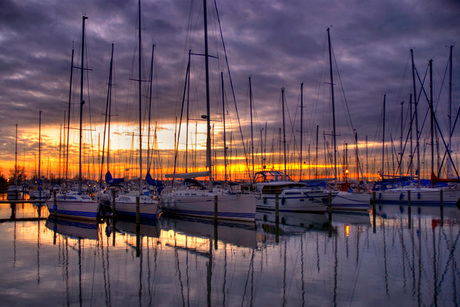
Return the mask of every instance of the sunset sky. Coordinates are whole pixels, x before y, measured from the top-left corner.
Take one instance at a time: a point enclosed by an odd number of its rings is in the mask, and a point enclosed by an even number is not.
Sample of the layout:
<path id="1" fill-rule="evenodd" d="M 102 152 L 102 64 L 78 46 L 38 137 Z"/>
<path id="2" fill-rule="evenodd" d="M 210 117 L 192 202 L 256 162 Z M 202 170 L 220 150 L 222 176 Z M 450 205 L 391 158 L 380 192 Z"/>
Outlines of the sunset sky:
<path id="1" fill-rule="evenodd" d="M 428 60 L 433 59 L 433 93 L 437 119 L 447 142 L 448 128 L 448 70 L 449 48 L 453 44 L 452 122 L 459 108 L 460 52 L 455 44 L 460 36 L 460 3 L 456 1 L 239 1 L 216 1 L 226 50 L 224 55 L 214 1 L 208 0 L 211 83 L 211 116 L 216 157 L 222 157 L 222 110 L 220 72 L 224 72 L 227 143 L 233 161 L 244 163 L 242 139 L 247 153 L 250 147 L 249 77 L 251 77 L 253 104 L 255 162 L 260 164 L 262 150 L 267 153 L 266 166 L 280 168 L 280 131 L 282 127 L 281 88 L 285 89 L 286 142 L 291 163 L 298 161 L 300 130 L 300 84 L 303 83 L 304 117 L 303 162 L 308 166 L 307 152 L 314 154 L 318 124 L 320 158 L 317 164 L 324 164 L 325 147 L 330 152 L 332 127 L 330 86 L 326 28 L 330 28 L 333 54 L 334 85 L 336 105 L 338 157 L 343 163 L 344 143 L 348 144 L 349 164 L 354 165 L 354 130 L 358 135 L 361 162 L 365 159 L 365 140 L 367 136 L 369 164 L 381 164 L 383 98 L 386 93 L 386 143 L 395 147 L 387 150 L 388 155 L 399 151 L 401 136 L 401 105 L 403 101 L 403 140 L 407 139 L 409 123 L 409 96 L 412 92 L 410 48 L 414 50 L 415 65 L 420 79 L 425 81 L 424 89 L 429 96 Z M 37 169 L 39 110 L 42 110 L 42 172 L 58 172 L 59 144 L 64 142 L 69 95 L 71 52 L 75 49 L 74 66 L 80 68 L 82 16 L 87 16 L 86 25 L 84 132 L 85 161 L 98 164 L 102 147 L 111 47 L 114 43 L 111 137 L 112 161 L 125 169 L 133 163 L 132 149 L 138 148 L 138 116 L 137 85 L 138 37 L 138 1 L 61 1 L 3 0 L 0 5 L 0 161 L 0 169 L 5 175 L 14 167 L 15 127 L 18 123 L 18 165 L 25 165 L 29 176 Z M 157 130 L 157 162 L 171 171 L 176 124 L 180 117 L 189 49 L 194 54 L 204 54 L 202 1 L 144 0 L 141 5 L 142 31 L 142 80 L 149 80 L 152 45 L 155 44 L 153 77 L 151 131 Z M 202 167 L 205 125 L 201 117 L 206 111 L 204 103 L 204 56 L 191 55 L 189 150 L 196 153 Z M 80 70 L 73 68 L 73 78 L 70 135 L 72 162 L 77 162 Z M 419 124 L 422 131 L 421 150 L 427 160 L 430 152 L 428 104 L 423 93 L 419 103 Z M 143 149 L 147 147 L 147 112 L 148 82 L 143 82 Z M 184 109 L 180 148 L 185 149 L 185 113 Z M 453 155 L 459 151 L 458 132 L 454 132 Z M 226 58 L 230 69 L 234 94 L 231 90 Z M 375 174 L 381 167 L 376 166 L 367 170 Z M 441 142 L 439 151 L 442 159 L 444 150 Z M 417 92 L 422 84 L 417 81 Z"/>

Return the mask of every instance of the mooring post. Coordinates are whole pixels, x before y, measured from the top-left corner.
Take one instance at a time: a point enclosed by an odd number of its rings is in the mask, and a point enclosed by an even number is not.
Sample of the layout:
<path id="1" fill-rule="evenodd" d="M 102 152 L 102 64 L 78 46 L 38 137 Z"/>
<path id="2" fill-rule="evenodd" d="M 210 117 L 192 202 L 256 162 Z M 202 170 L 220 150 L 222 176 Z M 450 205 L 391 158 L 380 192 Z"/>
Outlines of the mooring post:
<path id="1" fill-rule="evenodd" d="M 279 194 L 275 194 L 275 212 L 276 220 L 278 223 L 279 219 Z"/>
<path id="2" fill-rule="evenodd" d="M 216 194 L 214 197 L 214 222 L 217 223 L 218 217 L 218 197 Z"/>
<path id="3" fill-rule="evenodd" d="M 140 199 L 138 195 L 136 198 L 136 224 L 140 224 Z"/>
<path id="4" fill-rule="evenodd" d="M 53 206 L 54 216 L 56 220 L 57 218 L 57 203 L 56 194 L 56 190 L 53 190 Z"/>

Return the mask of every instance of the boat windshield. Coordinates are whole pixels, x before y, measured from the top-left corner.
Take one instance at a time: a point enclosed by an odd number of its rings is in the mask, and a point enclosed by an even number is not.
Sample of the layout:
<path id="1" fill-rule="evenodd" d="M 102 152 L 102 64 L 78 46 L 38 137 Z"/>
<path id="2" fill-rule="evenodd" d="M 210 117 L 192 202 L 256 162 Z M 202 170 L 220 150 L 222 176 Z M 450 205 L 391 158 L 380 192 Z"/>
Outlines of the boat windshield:
<path id="1" fill-rule="evenodd" d="M 254 177 L 254 182 L 258 183 L 263 182 L 283 181 L 292 181 L 292 179 L 287 175 L 279 171 L 265 171 L 263 172 L 257 172 Z"/>

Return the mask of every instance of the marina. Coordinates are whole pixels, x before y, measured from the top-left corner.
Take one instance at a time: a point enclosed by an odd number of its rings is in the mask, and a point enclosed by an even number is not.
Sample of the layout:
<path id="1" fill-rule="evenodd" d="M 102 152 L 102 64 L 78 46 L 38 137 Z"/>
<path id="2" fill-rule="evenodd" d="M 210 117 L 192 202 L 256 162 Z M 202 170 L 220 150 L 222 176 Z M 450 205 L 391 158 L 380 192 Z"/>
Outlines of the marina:
<path id="1" fill-rule="evenodd" d="M 0 98 L 2 130 L 0 141 L 0 306 L 460 306 L 460 190 L 458 122 L 460 118 L 459 93 L 459 54 L 452 41 L 459 35 L 453 25 L 460 20 L 460 6 L 454 1 L 432 4 L 418 3 L 415 15 L 413 1 L 371 3 L 353 0 L 346 4 L 296 1 L 121 1 L 6 1 L 0 32 L 1 44 Z"/>
<path id="2" fill-rule="evenodd" d="M 185 217 L 174 217 L 163 214 L 149 223 L 107 219 L 100 223 L 90 221 L 53 218 L 47 211 L 46 205 L 16 204 L 14 219 L 11 214 L 12 206 L 0 203 L 1 259 L 0 295 L 3 304 L 10 306 L 39 305 L 65 305 L 146 306 L 151 305 L 266 306 L 397 305 L 411 306 L 418 305 L 456 306 L 460 303 L 458 288 L 460 281 L 459 267 L 460 209 L 447 206 L 441 214 L 439 207 L 413 206 L 409 212 L 407 206 L 386 204 L 377 206 L 375 211 L 341 212 L 330 214 L 279 212 L 278 222 L 273 211 L 257 211 L 255 223 L 205 220 Z"/>

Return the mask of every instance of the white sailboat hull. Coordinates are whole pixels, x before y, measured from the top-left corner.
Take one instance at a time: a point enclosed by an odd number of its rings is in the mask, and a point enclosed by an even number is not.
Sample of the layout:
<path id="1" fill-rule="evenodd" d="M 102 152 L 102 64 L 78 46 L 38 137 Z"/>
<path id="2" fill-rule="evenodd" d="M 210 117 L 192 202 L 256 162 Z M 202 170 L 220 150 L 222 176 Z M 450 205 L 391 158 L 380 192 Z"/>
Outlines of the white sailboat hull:
<path id="1" fill-rule="evenodd" d="M 431 188 L 415 188 L 409 189 L 394 189 L 382 191 L 377 191 L 375 196 L 376 203 L 386 204 L 408 204 L 409 196 L 410 195 L 411 204 L 420 206 L 427 205 L 427 206 L 440 205 L 441 199 L 441 189 Z M 455 206 L 460 204 L 460 190 L 442 190 L 443 206 Z"/>
<path id="2" fill-rule="evenodd" d="M 356 193 L 352 192 L 352 193 L 341 191 L 332 199 L 332 210 L 368 210 L 370 205 L 371 195 L 370 193 Z"/>
<path id="3" fill-rule="evenodd" d="M 99 212 L 99 203 L 93 200 L 89 197 L 85 197 L 80 195 L 68 195 L 62 194 L 56 196 L 56 201 L 54 201 L 54 197 L 51 197 L 46 203 L 48 210 L 50 214 L 68 218 L 90 220 L 96 220 Z"/>
<path id="4" fill-rule="evenodd" d="M 278 210 L 286 212 L 324 212 L 327 210 L 328 198 L 328 194 L 323 192 L 312 191 L 301 188 L 288 188 L 282 189 L 278 196 Z M 257 209 L 266 210 L 276 210 L 276 193 L 264 193 L 262 192 L 257 203 Z M 276 187 L 276 184 L 271 185 Z"/>
<path id="5" fill-rule="evenodd" d="M 122 195 L 115 198 L 115 207 L 117 216 L 125 217 L 130 218 L 136 218 L 136 196 L 132 195 Z M 155 219 L 158 211 L 158 201 L 154 200 L 147 196 L 141 195 L 139 201 L 139 213 L 141 219 L 146 219 L 151 220 Z"/>
<path id="6" fill-rule="evenodd" d="M 215 210 L 215 196 L 217 196 L 217 218 L 220 219 L 244 221 L 254 221 L 255 217 L 256 203 L 256 197 L 251 194 L 242 194 L 218 193 L 206 191 L 194 190 L 186 190 L 182 191 L 177 191 L 166 193 L 162 195 L 161 208 L 167 213 L 205 218 L 214 218 Z"/>

